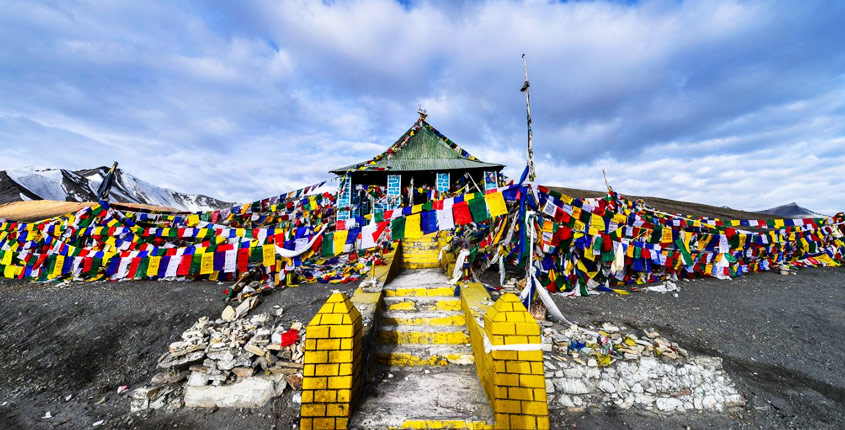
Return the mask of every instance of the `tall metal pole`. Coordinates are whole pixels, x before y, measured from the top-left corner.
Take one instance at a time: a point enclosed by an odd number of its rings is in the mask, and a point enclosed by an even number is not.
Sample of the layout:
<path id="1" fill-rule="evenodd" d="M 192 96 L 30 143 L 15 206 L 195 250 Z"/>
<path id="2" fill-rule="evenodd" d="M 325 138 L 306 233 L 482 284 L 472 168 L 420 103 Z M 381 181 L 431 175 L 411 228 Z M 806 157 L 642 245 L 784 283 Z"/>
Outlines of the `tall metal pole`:
<path id="1" fill-rule="evenodd" d="M 533 145 L 532 122 L 530 108 L 530 93 L 529 89 L 530 85 L 527 74 L 527 68 L 525 55 L 523 52 L 522 57 L 524 69 L 524 74 L 525 80 L 521 90 L 526 96 L 527 118 L 527 129 L 528 135 L 527 150 L 528 180 L 533 182 L 536 176 L 533 155 Z"/>

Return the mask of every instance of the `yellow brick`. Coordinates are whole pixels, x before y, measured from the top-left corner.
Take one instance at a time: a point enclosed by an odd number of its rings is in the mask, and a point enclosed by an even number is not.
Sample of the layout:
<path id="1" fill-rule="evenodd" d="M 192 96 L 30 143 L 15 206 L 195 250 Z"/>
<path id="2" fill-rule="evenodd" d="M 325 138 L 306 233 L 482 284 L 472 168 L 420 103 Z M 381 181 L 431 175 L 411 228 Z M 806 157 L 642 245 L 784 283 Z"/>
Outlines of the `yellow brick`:
<path id="1" fill-rule="evenodd" d="M 519 386 L 519 379 L 517 374 L 510 374 L 507 373 L 503 374 L 496 374 L 496 384 L 503 386 L 512 386 L 514 387 Z"/>
<path id="2" fill-rule="evenodd" d="M 306 338 L 311 339 L 316 339 L 329 338 L 330 336 L 329 327 L 326 326 L 310 325 L 306 327 Z"/>
<path id="3" fill-rule="evenodd" d="M 509 361 L 506 364 L 506 373 L 523 374 L 531 374 L 531 362 Z"/>
<path id="4" fill-rule="evenodd" d="M 521 413 L 522 409 L 520 401 L 516 400 L 512 400 L 496 399 L 493 406 L 495 411 L 499 413 Z"/>
<path id="5" fill-rule="evenodd" d="M 526 336 L 505 336 L 504 343 L 506 345 L 519 344 L 534 343 L 528 341 L 528 337 Z"/>
<path id="6" fill-rule="evenodd" d="M 497 372 L 502 373 L 506 373 L 506 361 L 498 360 L 493 362 L 493 368 L 496 373 Z"/>
<path id="7" fill-rule="evenodd" d="M 537 429 L 540 430 L 550 430 L 550 426 L 549 417 L 547 416 L 538 416 L 537 418 L 536 416 L 537 425 Z"/>
<path id="8" fill-rule="evenodd" d="M 308 364 L 315 363 L 313 364 L 327 363 L 329 355 L 326 351 L 310 351 L 306 350 L 304 357 L 304 363 Z"/>
<path id="9" fill-rule="evenodd" d="M 535 375 L 541 375 L 545 374 L 543 364 L 540 362 L 530 362 L 531 366 L 531 373 Z"/>
<path id="10" fill-rule="evenodd" d="M 338 303 L 334 304 L 333 311 L 333 313 L 340 314 L 348 314 L 353 307 L 350 302 L 345 302 L 343 303 Z"/>
<path id="11" fill-rule="evenodd" d="M 507 312 L 505 313 L 506 319 L 506 321 L 511 322 L 524 322 L 526 318 L 525 317 L 527 314 L 519 312 Z"/>
<path id="12" fill-rule="evenodd" d="M 492 332 L 491 334 L 488 327 L 484 327 L 484 330 L 487 331 L 487 336 L 490 340 L 490 343 L 494 345 L 504 345 L 505 343 L 505 336 L 494 336 Z M 515 351 L 510 351 L 513 352 Z"/>
<path id="13" fill-rule="evenodd" d="M 323 314 L 321 320 L 321 325 L 338 325 L 342 324 L 344 314 Z"/>
<path id="14" fill-rule="evenodd" d="M 347 339 L 342 339 L 341 341 L 340 348 L 338 349 L 345 350 L 351 350 L 353 347 L 353 339 Z"/>
<path id="15" fill-rule="evenodd" d="M 347 296 L 344 293 L 340 292 L 335 292 L 328 298 L 326 303 L 333 303 L 344 302 L 348 300 Z"/>
<path id="16" fill-rule="evenodd" d="M 515 323 L 500 322 L 496 322 L 491 326 L 491 331 L 493 335 L 512 335 L 516 334 L 515 329 Z"/>
<path id="17" fill-rule="evenodd" d="M 353 380 L 351 376 L 340 376 L 338 377 L 334 377 L 328 378 L 328 388 L 333 389 L 348 389 L 352 387 Z"/>
<path id="18" fill-rule="evenodd" d="M 510 414 L 496 413 L 495 415 L 496 429 L 511 429 L 510 424 Z"/>
<path id="19" fill-rule="evenodd" d="M 533 390 L 527 388 L 513 387 L 508 388 L 508 398 L 514 400 L 534 400 Z"/>
<path id="20" fill-rule="evenodd" d="M 313 419 L 311 418 L 302 418 L 300 421 L 300 429 L 303 430 L 313 430 L 313 425 L 312 427 Z"/>
<path id="21" fill-rule="evenodd" d="M 315 350 L 316 348 L 317 343 L 316 339 L 306 339 L 305 342 L 305 349 L 306 351 L 311 350 Z"/>
<path id="22" fill-rule="evenodd" d="M 333 403 L 337 401 L 337 392 L 334 390 L 319 390 L 314 392 L 314 402 L 321 403 Z"/>
<path id="23" fill-rule="evenodd" d="M 331 337 L 336 339 L 339 338 L 351 338 L 355 332 L 355 327 L 351 325 L 344 325 L 340 326 L 332 326 L 330 331 Z"/>
<path id="24" fill-rule="evenodd" d="M 316 376 L 334 376 L 338 375 L 338 364 L 321 364 L 317 365 L 316 364 L 315 373 Z"/>
<path id="25" fill-rule="evenodd" d="M 497 399 L 508 399 L 508 387 L 506 386 L 495 386 L 494 391 L 494 398 Z"/>
<path id="26" fill-rule="evenodd" d="M 340 376 L 352 375 L 353 370 L 353 366 L 352 363 L 343 363 L 339 365 L 338 371 L 337 375 Z"/>
<path id="27" fill-rule="evenodd" d="M 345 363 L 353 361 L 353 351 L 330 351 L 328 354 L 328 362 L 335 363 Z"/>
<path id="28" fill-rule="evenodd" d="M 518 356 L 517 355 L 517 351 L 491 351 L 491 355 L 494 360 L 517 360 Z"/>
<path id="29" fill-rule="evenodd" d="M 327 304 L 322 305 L 320 309 L 318 311 L 319 314 L 332 314 L 334 309 L 334 305 L 330 303 L 325 303 Z"/>
<path id="30" fill-rule="evenodd" d="M 543 356 L 542 351 L 538 350 L 536 351 L 517 351 L 518 356 L 517 359 L 521 361 L 532 361 L 543 362 Z M 540 367 L 542 368 L 542 363 Z"/>
<path id="31" fill-rule="evenodd" d="M 313 395 L 314 391 L 308 390 L 303 390 L 301 393 L 301 403 L 311 403 L 315 400 L 313 400 Z"/>
<path id="32" fill-rule="evenodd" d="M 545 379 L 543 375 L 521 374 L 523 375 L 519 375 L 520 383 L 520 387 L 536 388 L 541 387 L 545 387 Z"/>
<path id="33" fill-rule="evenodd" d="M 327 378 L 321 377 L 303 377 L 303 384 L 302 389 L 322 389 L 326 388 Z"/>
<path id="34" fill-rule="evenodd" d="M 522 413 L 527 415 L 531 415 L 548 416 L 548 407 L 546 402 L 530 401 L 523 401 L 522 404 Z"/>
<path id="35" fill-rule="evenodd" d="M 513 306 L 511 303 L 507 303 L 499 301 L 498 301 L 494 304 L 493 308 L 500 312 L 512 312 L 513 310 Z"/>
<path id="36" fill-rule="evenodd" d="M 337 402 L 346 403 L 350 402 L 351 390 L 349 389 L 341 389 L 336 391 L 337 395 Z"/>
<path id="37" fill-rule="evenodd" d="M 301 414 L 303 417 L 326 416 L 326 407 L 324 404 L 312 403 L 307 404 L 303 404 L 301 407 Z"/>
<path id="38" fill-rule="evenodd" d="M 305 364 L 303 370 L 303 376 L 308 377 L 315 376 L 315 366 L 317 365 L 311 364 Z"/>
<path id="39" fill-rule="evenodd" d="M 314 421 L 314 430 L 326 430 L 335 429 L 335 418 L 316 418 Z"/>
<path id="40" fill-rule="evenodd" d="M 526 322 L 524 323 L 516 323 L 516 334 L 521 335 L 536 336 L 540 336 L 540 329 L 538 324 L 533 322 Z"/>
<path id="41" fill-rule="evenodd" d="M 532 391 L 534 391 L 534 400 L 539 401 L 545 401 L 546 397 L 546 393 L 545 388 L 536 388 Z"/>
<path id="42" fill-rule="evenodd" d="M 326 416 L 348 416 L 349 410 L 349 405 L 345 404 L 327 404 Z"/>
<path id="43" fill-rule="evenodd" d="M 536 430 L 536 424 L 535 417 L 528 415 L 511 415 L 510 420 L 510 424 L 512 429 L 529 430 Z"/>
<path id="44" fill-rule="evenodd" d="M 348 427 L 348 418 L 336 418 L 336 420 L 335 429 L 340 430 L 346 430 Z"/>
<path id="45" fill-rule="evenodd" d="M 319 339 L 317 342 L 317 348 L 315 349 L 322 350 L 335 350 L 339 349 L 340 343 L 340 339 Z"/>
<path id="46" fill-rule="evenodd" d="M 320 325 L 321 319 L 322 314 L 317 313 L 312 319 L 308 325 L 312 325 L 315 326 Z"/>

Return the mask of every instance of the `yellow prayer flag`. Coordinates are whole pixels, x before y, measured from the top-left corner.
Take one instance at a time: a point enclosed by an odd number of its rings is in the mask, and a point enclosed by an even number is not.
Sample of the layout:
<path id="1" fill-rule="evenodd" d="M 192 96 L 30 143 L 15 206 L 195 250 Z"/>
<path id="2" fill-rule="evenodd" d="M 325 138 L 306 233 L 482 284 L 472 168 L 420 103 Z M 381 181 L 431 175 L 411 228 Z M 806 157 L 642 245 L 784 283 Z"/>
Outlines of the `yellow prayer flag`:
<path id="1" fill-rule="evenodd" d="M 13 253 L 9 251 L 10 252 L 3 252 L 2 260 L 1 258 L 0 260 L 0 264 L 4 265 L 8 265 L 11 263 L 12 259 Z"/>
<path id="2" fill-rule="evenodd" d="M 572 210 L 571 216 L 576 220 L 580 220 L 581 210 L 579 207 L 573 207 Z"/>
<path id="3" fill-rule="evenodd" d="M 19 266 L 13 265 L 6 265 L 4 269 L 4 277 L 9 278 L 14 278 L 18 275 L 18 270 L 17 270 Z"/>
<path id="4" fill-rule="evenodd" d="M 591 228 L 594 228 L 599 231 L 604 232 L 605 228 L 605 223 L 603 217 L 595 215 L 592 215 L 590 219 L 590 224 Z"/>
<path id="5" fill-rule="evenodd" d="M 343 252 L 344 248 L 348 235 L 348 230 L 336 230 L 333 235 L 334 247 L 334 255 L 337 255 Z"/>
<path id="6" fill-rule="evenodd" d="M 273 244 L 262 245 L 263 257 L 263 265 L 266 267 L 272 267 L 275 263 L 275 245 Z M 212 256 L 212 262 L 213 260 L 213 254 Z"/>
<path id="7" fill-rule="evenodd" d="M 207 252 L 201 254 L 200 274 L 205 275 L 209 274 L 213 272 L 213 257 L 214 257 L 213 253 Z"/>
<path id="8" fill-rule="evenodd" d="M 413 214 L 406 217 L 405 222 L 405 229 L 404 234 L 406 238 L 420 238 L 423 234 L 420 224 L 420 214 Z"/>
<path id="9" fill-rule="evenodd" d="M 501 192 L 497 192 L 484 195 L 491 217 L 495 217 L 507 214 L 507 209 L 503 195 Z"/>
<path id="10" fill-rule="evenodd" d="M 583 232 L 585 229 L 585 224 L 579 220 L 576 220 L 574 224 L 573 229 L 574 231 Z"/>
<path id="11" fill-rule="evenodd" d="M 60 255 L 57 255 L 53 272 L 52 271 L 51 277 L 57 277 L 61 275 L 61 271 L 64 264 L 64 256 Z"/>
<path id="12" fill-rule="evenodd" d="M 155 256 L 151 256 L 153 257 L 149 257 L 149 261 L 147 269 L 147 277 L 157 277 L 160 265 L 161 257 Z"/>
<path id="13" fill-rule="evenodd" d="M 671 228 L 665 227 L 662 230 L 661 243 L 669 243 L 673 242 L 673 232 Z"/>
<path id="14" fill-rule="evenodd" d="M 187 225 L 191 227 L 198 225 L 199 221 L 199 216 L 195 214 L 192 214 L 187 216 Z"/>
<path id="15" fill-rule="evenodd" d="M 412 205 L 412 214 L 416 214 L 421 212 L 422 210 L 422 204 Z"/>

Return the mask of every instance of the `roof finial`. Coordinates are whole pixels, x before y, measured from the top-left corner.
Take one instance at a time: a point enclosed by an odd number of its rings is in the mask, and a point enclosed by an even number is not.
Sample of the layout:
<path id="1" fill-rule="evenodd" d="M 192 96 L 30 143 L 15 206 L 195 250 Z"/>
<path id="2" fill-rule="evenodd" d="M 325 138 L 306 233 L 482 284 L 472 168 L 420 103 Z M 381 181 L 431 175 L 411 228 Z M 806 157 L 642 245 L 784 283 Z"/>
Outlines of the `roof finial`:
<path id="1" fill-rule="evenodd" d="M 421 107 L 421 105 L 419 105 L 418 109 L 418 113 L 420 116 L 420 120 L 424 121 L 427 117 L 427 113 L 426 110 Z"/>

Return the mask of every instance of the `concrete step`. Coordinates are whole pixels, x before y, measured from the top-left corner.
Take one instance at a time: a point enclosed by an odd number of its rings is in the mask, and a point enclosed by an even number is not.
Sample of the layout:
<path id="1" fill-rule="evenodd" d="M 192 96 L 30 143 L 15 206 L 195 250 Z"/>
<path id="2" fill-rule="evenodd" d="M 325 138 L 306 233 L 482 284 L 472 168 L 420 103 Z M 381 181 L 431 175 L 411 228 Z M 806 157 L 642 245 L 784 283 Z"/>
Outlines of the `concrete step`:
<path id="1" fill-rule="evenodd" d="M 448 366 L 440 368 L 426 368 L 428 373 L 412 370 L 383 367 L 374 372 L 374 378 L 366 382 L 361 400 L 349 424 L 349 428 L 368 430 L 396 428 L 421 429 L 490 429 L 494 424 L 494 416 L 477 376 L 474 364 L 466 366 Z"/>
<path id="2" fill-rule="evenodd" d="M 381 320 L 383 324 L 392 325 L 423 325 L 430 326 L 445 325 L 464 326 L 466 323 L 466 317 L 463 311 L 383 311 L 380 314 Z"/>
<path id="3" fill-rule="evenodd" d="M 410 287 L 388 288 L 383 289 L 387 297 L 404 297 L 427 296 L 453 296 L 455 287 L 451 286 L 442 286 L 440 287 Z"/>
<path id="4" fill-rule="evenodd" d="M 466 344 L 470 342 L 467 329 L 463 326 L 425 326 L 403 325 L 381 325 L 378 330 L 377 336 L 380 343 L 389 345 L 406 344 Z"/>
<path id="5" fill-rule="evenodd" d="M 452 364 L 457 365 L 466 365 L 474 363 L 474 356 L 471 347 L 466 345 L 417 345 L 413 344 L 393 345 L 378 344 L 375 349 L 375 358 L 377 362 L 382 364 L 401 367 L 414 366 L 444 366 Z"/>
<path id="6" fill-rule="evenodd" d="M 383 298 L 385 309 L 391 311 L 435 311 L 439 310 L 452 311 L 457 311 L 462 309 L 460 299 L 453 296 L 436 296 L 432 297 L 428 296 L 415 296 L 401 297 L 389 296 Z"/>

